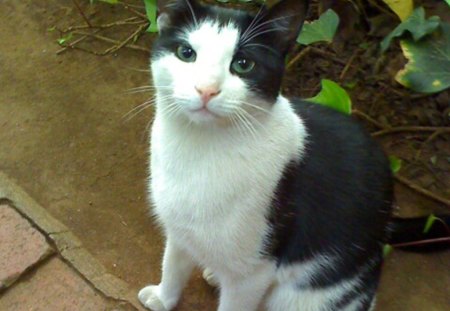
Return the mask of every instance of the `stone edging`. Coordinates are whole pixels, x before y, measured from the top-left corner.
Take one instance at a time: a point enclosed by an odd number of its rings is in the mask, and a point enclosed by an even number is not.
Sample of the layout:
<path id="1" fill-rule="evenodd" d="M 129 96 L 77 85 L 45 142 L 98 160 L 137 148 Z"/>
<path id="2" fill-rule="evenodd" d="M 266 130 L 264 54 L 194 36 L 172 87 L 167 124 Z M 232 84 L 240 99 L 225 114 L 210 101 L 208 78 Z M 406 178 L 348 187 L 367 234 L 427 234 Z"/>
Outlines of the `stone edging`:
<path id="1" fill-rule="evenodd" d="M 145 310 L 140 304 L 136 297 L 136 292 L 132 291 L 127 283 L 108 272 L 105 267 L 98 262 L 82 245 L 81 241 L 64 225 L 52 216 L 4 173 L 0 172 L 0 200 L 14 208 L 49 238 L 54 244 L 59 254 L 95 288 L 109 298 L 129 302 L 132 306 L 138 310 Z"/>

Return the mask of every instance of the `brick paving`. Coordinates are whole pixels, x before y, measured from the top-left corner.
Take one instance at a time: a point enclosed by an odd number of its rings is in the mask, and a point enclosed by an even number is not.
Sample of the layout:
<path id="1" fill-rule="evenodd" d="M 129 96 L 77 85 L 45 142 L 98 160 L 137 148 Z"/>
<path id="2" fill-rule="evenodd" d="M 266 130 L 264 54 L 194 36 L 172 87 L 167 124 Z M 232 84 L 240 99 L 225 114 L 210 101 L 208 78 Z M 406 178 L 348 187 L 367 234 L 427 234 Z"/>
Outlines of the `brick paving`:
<path id="1" fill-rule="evenodd" d="M 0 290 L 12 284 L 23 272 L 48 256 L 54 252 L 46 240 L 44 236 L 16 211 L 12 208 L 6 205 L 0 205 Z"/>
<path id="2" fill-rule="evenodd" d="M 65 263 L 60 259 L 54 256 L 37 269 L 26 281 L 18 283 L 4 294 L 0 300 L 0 310 L 8 311 L 31 310 L 35 311 L 70 310 L 113 310 L 115 304 L 108 301 L 93 289 L 87 285 L 85 281 Z"/>
<path id="3" fill-rule="evenodd" d="M 55 237 L 53 233 L 41 232 L 36 225 L 29 221 L 14 208 L 6 204 L 0 204 L 0 311 L 7 311 L 92 311 L 128 311 L 142 309 L 119 295 L 118 288 L 126 293 L 126 284 L 107 273 L 81 246 L 78 240 L 69 232 L 61 232 Z M 47 216 L 46 221 L 51 220 L 51 216 Z M 70 256 L 66 256 L 67 251 Z M 73 256 L 78 259 L 73 260 Z"/>

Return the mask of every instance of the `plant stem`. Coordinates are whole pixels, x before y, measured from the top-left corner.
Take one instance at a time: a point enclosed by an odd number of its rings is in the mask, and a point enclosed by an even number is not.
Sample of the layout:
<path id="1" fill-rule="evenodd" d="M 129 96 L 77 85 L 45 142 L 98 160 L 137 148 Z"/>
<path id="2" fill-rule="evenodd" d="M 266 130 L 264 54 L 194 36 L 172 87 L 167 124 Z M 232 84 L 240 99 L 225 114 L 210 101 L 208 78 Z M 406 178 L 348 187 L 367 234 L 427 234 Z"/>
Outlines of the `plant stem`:
<path id="1" fill-rule="evenodd" d="M 396 248 L 400 247 L 413 246 L 424 245 L 428 244 L 432 244 L 440 242 L 450 242 L 450 237 L 444 237 L 442 238 L 438 238 L 423 240 L 395 244 L 391 244 L 392 247 Z"/>
<path id="2" fill-rule="evenodd" d="M 308 53 L 311 49 L 311 47 L 309 46 L 300 51 L 297 55 L 292 58 L 286 66 L 286 70 L 287 70 L 291 67 Z"/>
<path id="3" fill-rule="evenodd" d="M 377 137 L 389 134 L 401 132 L 429 132 L 440 131 L 440 134 L 446 133 L 450 133 L 450 127 L 442 127 L 420 126 L 401 126 L 399 127 L 394 127 L 388 128 L 375 132 L 371 134 L 373 137 Z"/>

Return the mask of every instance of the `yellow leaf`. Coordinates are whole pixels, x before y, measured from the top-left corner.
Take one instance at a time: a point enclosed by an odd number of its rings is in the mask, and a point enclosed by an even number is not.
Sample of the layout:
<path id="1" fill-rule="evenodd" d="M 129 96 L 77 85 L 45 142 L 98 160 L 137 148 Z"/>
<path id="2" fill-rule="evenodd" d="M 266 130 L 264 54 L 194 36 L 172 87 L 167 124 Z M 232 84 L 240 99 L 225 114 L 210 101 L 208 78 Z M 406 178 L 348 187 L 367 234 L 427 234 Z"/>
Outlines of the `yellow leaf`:
<path id="1" fill-rule="evenodd" d="M 390 8 L 393 11 L 397 14 L 401 21 L 403 21 L 407 19 L 412 12 L 413 10 L 413 0 L 383 0 Z"/>

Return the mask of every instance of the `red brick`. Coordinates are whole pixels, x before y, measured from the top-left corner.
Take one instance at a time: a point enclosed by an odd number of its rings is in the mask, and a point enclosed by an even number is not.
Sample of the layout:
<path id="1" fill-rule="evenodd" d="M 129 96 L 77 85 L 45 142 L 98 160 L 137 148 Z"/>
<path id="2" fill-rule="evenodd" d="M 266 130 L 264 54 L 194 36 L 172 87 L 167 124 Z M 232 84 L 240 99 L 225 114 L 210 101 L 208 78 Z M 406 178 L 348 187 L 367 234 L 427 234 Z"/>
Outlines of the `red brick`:
<path id="1" fill-rule="evenodd" d="M 0 289 L 8 286 L 16 280 L 24 271 L 38 262 L 50 254 L 53 250 L 46 241 L 45 237 L 37 230 L 31 226 L 31 224 L 16 211 L 12 208 L 6 205 L 0 205 Z"/>
<path id="2" fill-rule="evenodd" d="M 115 302 L 109 301 L 104 298 L 96 291 L 80 276 L 65 263 L 60 259 L 55 257 L 38 267 L 37 271 L 18 282 L 5 293 L 0 300 L 0 310 L 5 311 L 19 311 L 23 310 L 44 311 L 83 311 L 122 310 Z"/>

